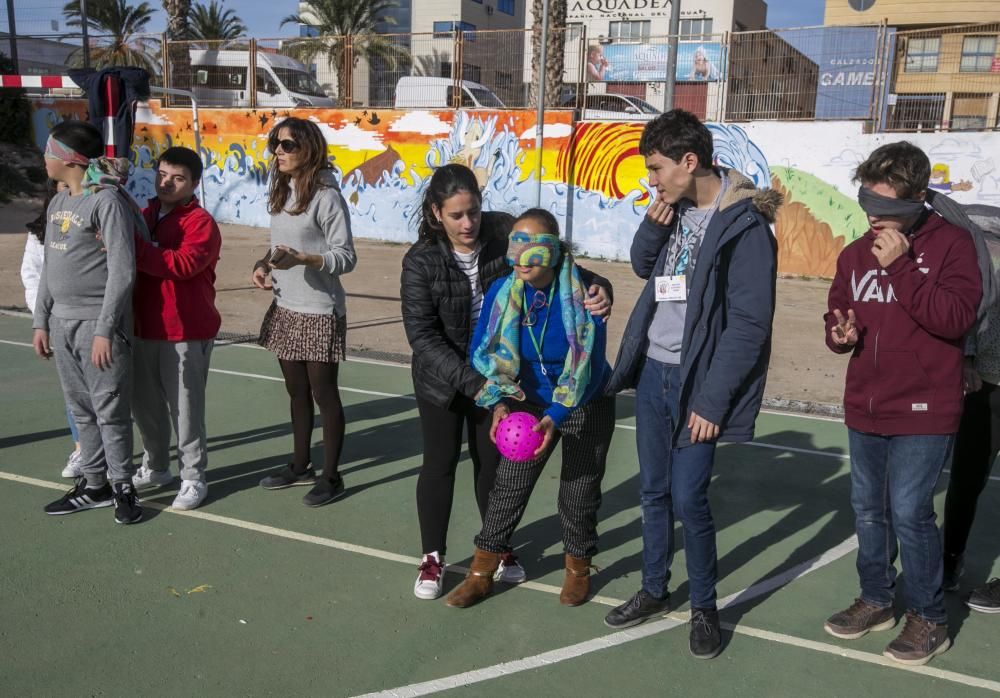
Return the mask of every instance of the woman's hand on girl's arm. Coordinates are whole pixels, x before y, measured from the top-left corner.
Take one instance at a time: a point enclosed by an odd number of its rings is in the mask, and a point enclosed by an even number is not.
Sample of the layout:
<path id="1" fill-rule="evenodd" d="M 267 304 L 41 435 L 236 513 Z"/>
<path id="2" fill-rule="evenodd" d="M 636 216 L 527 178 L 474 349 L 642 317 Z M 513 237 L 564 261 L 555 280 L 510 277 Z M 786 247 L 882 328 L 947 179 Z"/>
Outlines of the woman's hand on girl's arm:
<path id="1" fill-rule="evenodd" d="M 612 305 L 610 298 L 606 289 L 596 284 L 592 284 L 588 289 L 587 296 L 584 303 L 585 308 L 589 311 L 592 316 L 604 318 L 606 321 L 610 316 Z"/>

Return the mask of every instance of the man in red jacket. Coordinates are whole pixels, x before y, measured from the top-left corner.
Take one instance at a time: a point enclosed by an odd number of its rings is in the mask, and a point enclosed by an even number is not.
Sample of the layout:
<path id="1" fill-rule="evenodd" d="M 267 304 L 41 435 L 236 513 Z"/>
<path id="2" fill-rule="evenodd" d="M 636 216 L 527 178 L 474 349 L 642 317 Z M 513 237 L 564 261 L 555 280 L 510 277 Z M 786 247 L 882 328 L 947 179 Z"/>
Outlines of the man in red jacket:
<path id="1" fill-rule="evenodd" d="M 825 631 L 846 640 L 894 627 L 895 560 L 900 550 L 905 577 L 906 621 L 902 633 L 885 649 L 885 655 L 905 664 L 921 665 L 950 647 L 942 587 L 942 553 L 933 504 L 934 488 L 954 444 L 963 405 L 963 338 L 975 321 L 982 285 L 973 242 L 969 232 L 952 225 L 923 205 L 931 167 L 923 151 L 906 141 L 878 147 L 856 170 L 854 180 L 860 182 L 859 201 L 871 224 L 868 232 L 842 250 L 829 294 L 825 341 L 834 353 L 850 353 L 844 402 L 851 457 L 852 496 L 859 546 L 857 562 L 861 593 L 851 606 L 827 619 Z"/>
<path id="2" fill-rule="evenodd" d="M 207 440 L 205 422 L 205 392 L 214 340 L 222 321 L 215 305 L 215 270 L 221 247 L 221 234 L 213 217 L 201 207 L 194 193 L 202 173 L 202 162 L 194 150 L 172 146 L 159 156 L 155 178 L 156 196 L 142 212 L 151 234 L 151 242 L 136 242 L 137 272 L 134 294 L 135 330 L 136 338 L 133 413 L 144 447 L 143 461 L 133 480 L 136 487 L 165 486 L 174 480 L 169 471 L 171 430 L 175 431 L 182 484 L 172 506 L 184 510 L 196 508 L 206 497 Z"/>

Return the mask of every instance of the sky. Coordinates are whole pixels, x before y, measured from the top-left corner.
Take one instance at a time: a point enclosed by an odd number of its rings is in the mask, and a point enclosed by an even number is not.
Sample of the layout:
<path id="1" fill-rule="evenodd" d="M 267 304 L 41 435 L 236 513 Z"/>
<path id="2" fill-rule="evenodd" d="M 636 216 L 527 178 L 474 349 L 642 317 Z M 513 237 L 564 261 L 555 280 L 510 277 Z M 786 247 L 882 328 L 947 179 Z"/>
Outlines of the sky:
<path id="1" fill-rule="evenodd" d="M 767 0 L 767 26 L 771 28 L 803 27 L 823 25 L 825 0 Z"/>
<path id="2" fill-rule="evenodd" d="M 251 35 L 260 38 L 288 36 L 296 33 L 296 29 L 290 25 L 281 28 L 280 23 L 283 18 L 297 12 L 298 0 L 224 0 L 224 7 L 234 10 L 247 26 Z M 822 25 L 825 0 L 768 0 L 768 27 L 776 28 Z M 64 3 L 57 0 L 15 0 L 15 16 L 18 26 L 18 33 L 47 33 L 51 31 L 51 20 L 58 20 L 63 31 L 61 9 Z M 147 0 L 158 12 L 149 26 L 151 31 L 158 33 L 165 29 L 166 20 L 160 0 Z M 0 31 L 7 31 L 6 4 L 0 6 Z M 693 5 L 693 0 L 680 0 L 683 7 Z M 522 3 L 531 0 L 517 0 Z"/>

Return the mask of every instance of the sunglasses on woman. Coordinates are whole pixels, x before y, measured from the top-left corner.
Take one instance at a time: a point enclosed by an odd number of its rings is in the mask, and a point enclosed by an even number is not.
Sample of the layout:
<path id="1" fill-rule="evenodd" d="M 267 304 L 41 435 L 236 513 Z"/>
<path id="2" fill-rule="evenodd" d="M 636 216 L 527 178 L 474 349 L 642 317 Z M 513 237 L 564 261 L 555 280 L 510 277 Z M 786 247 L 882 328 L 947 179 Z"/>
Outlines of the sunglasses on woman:
<path id="1" fill-rule="evenodd" d="M 296 141 L 289 139 L 282 139 L 280 140 L 273 140 L 269 142 L 269 148 L 272 153 L 276 152 L 279 145 L 284 153 L 295 153 L 300 147 Z"/>

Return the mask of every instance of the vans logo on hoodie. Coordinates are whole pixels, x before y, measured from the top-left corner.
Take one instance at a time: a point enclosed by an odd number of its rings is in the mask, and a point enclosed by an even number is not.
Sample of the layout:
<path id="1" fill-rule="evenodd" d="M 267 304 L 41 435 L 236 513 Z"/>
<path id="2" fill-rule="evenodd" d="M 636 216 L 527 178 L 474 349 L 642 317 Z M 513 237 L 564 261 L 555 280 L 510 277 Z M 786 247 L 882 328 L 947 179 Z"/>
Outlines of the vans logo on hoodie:
<path id="1" fill-rule="evenodd" d="M 856 276 L 856 272 L 852 271 L 851 282 L 852 295 L 855 302 L 867 302 L 890 303 L 897 300 L 891 284 L 887 284 L 884 290 L 878 280 L 879 272 L 884 276 L 888 274 L 883 270 L 877 270 L 873 269 L 866 272 L 859 281 Z"/>

